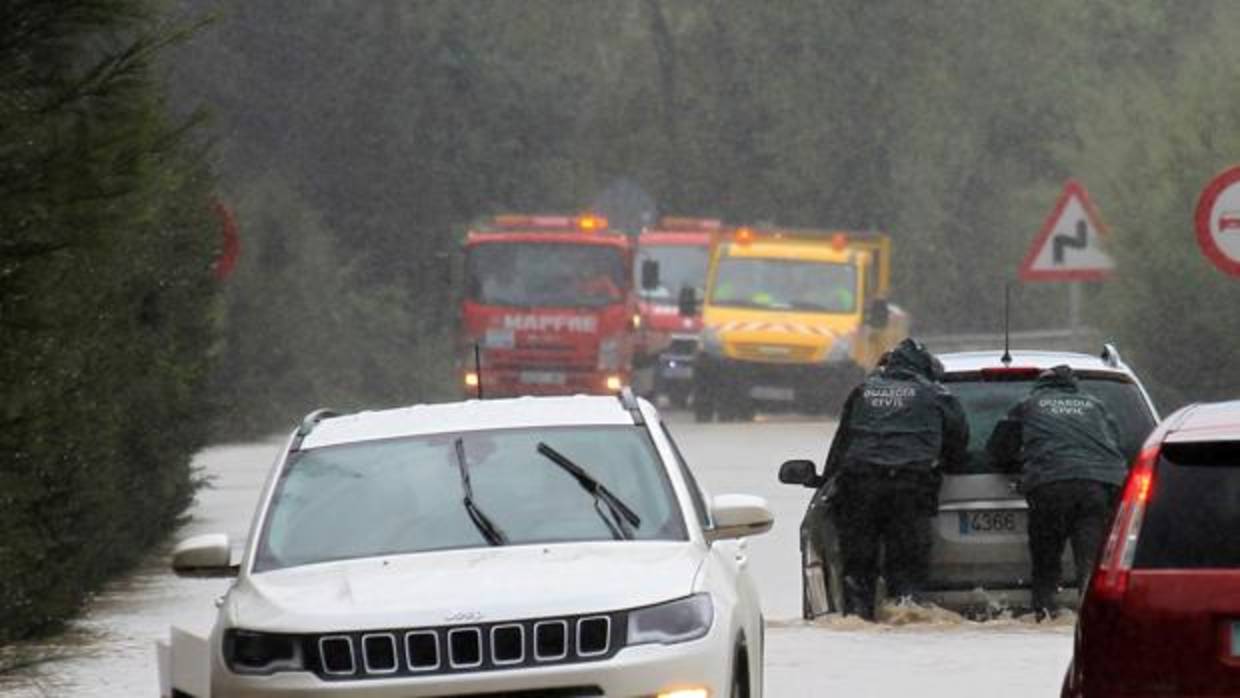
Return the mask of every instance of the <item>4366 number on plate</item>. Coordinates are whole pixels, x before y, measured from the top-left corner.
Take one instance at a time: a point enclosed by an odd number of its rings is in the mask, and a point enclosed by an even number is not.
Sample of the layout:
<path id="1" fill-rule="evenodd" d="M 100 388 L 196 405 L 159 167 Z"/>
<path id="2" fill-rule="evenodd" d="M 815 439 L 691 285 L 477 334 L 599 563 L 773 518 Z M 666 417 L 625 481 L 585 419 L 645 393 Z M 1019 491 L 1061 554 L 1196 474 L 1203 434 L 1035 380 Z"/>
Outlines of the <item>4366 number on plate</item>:
<path id="1" fill-rule="evenodd" d="M 1025 529 L 1023 512 L 1016 510 L 1000 510 L 996 511 L 964 511 L 958 512 L 961 535 L 969 535 L 995 533 L 1023 533 Z"/>

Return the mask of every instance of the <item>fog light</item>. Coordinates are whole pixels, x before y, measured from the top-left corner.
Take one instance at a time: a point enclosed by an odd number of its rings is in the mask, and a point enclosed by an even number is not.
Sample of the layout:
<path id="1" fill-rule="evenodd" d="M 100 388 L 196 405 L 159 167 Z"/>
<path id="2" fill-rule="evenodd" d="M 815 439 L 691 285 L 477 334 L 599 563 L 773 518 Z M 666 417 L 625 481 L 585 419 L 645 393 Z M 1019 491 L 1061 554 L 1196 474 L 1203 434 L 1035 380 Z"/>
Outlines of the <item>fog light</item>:
<path id="1" fill-rule="evenodd" d="M 623 388 L 623 384 L 620 376 L 611 375 L 607 377 L 605 383 L 607 391 L 618 392 Z"/>
<path id="2" fill-rule="evenodd" d="M 478 386 L 479 382 L 478 374 L 475 372 L 466 372 L 464 378 L 464 382 L 466 387 L 474 388 Z"/>
<path id="3" fill-rule="evenodd" d="M 657 698 L 709 698 L 709 691 L 704 688 L 688 688 L 684 689 L 679 689 L 657 693 Z"/>

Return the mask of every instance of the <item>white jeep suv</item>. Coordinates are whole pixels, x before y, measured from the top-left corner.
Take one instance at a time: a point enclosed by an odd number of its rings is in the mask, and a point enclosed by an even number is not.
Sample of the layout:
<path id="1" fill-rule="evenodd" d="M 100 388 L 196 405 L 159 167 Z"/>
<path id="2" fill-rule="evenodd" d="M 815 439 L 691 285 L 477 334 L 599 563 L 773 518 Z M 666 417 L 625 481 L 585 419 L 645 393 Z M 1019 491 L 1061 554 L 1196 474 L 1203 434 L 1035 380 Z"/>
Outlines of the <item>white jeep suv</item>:
<path id="1" fill-rule="evenodd" d="M 230 547 L 225 535 L 198 536 L 177 546 L 172 563 L 179 574 L 236 573 L 237 579 L 223 599 L 201 668 L 210 689 L 176 685 L 176 678 L 162 678 L 170 695 L 255 696 L 434 696 L 716 698 L 762 696 L 763 620 L 740 538 L 769 530 L 773 519 L 763 499 L 741 495 L 707 496 L 700 490 L 654 407 L 625 391 L 620 397 L 519 398 L 421 406 L 340 416 L 317 411 L 294 433 L 264 488 L 240 566 L 230 568 Z M 175 631 L 172 644 L 161 644 L 161 671 L 172 665 L 178 649 Z"/>

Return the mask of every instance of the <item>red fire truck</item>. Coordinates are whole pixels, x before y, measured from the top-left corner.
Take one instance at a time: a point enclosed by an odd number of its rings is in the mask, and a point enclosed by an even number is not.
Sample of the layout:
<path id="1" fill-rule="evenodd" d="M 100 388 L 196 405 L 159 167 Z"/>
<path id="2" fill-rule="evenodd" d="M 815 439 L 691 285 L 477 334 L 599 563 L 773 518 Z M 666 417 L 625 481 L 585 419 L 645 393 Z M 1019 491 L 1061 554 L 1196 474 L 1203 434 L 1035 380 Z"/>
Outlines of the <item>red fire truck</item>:
<path id="1" fill-rule="evenodd" d="M 639 288 L 640 323 L 636 347 L 636 362 L 641 366 L 652 365 L 653 393 L 667 395 L 672 404 L 683 407 L 687 402 L 692 386 L 692 366 L 701 325 L 701 316 L 687 317 L 680 315 L 678 305 L 679 294 L 686 287 L 694 288 L 699 297 L 703 294 L 709 263 L 712 235 L 722 230 L 722 222 L 716 219 L 665 217 L 655 226 L 643 230 L 638 239 L 638 260 L 643 263 L 650 261 L 658 263 L 658 285 L 650 289 Z"/>
<path id="2" fill-rule="evenodd" d="M 481 393 L 484 397 L 617 392 L 630 382 L 637 307 L 633 279 L 633 244 L 628 236 L 608 228 L 606 219 L 595 216 L 503 215 L 468 232 L 465 243 L 466 267 L 465 297 L 462 302 L 460 347 L 462 386 L 469 397 Z"/>

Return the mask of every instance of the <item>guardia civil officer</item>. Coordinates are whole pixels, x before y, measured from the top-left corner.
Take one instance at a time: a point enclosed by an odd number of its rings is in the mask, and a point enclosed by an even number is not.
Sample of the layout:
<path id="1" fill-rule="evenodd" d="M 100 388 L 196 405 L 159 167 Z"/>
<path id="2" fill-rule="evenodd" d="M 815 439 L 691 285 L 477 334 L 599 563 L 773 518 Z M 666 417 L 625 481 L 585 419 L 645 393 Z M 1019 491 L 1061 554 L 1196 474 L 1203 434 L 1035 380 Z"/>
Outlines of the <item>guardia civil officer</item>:
<path id="1" fill-rule="evenodd" d="M 1120 436 L 1116 423 L 1101 400 L 1080 390 L 1071 367 L 1063 365 L 1041 372 L 1028 397 L 1011 409 L 989 438 L 987 448 L 996 463 L 1021 469 L 1021 488 L 1028 502 L 1028 538 L 1032 564 L 1032 606 L 1039 620 L 1056 614 L 1056 594 L 1062 574 L 1061 561 L 1066 541 L 1071 540 L 1078 588 L 1083 591 L 1103 538 L 1118 488 L 1127 474 L 1126 461 L 1120 447 Z"/>
<path id="2" fill-rule="evenodd" d="M 968 427 L 958 401 L 936 380 L 936 359 L 918 342 L 908 337 L 890 352 L 883 367 L 873 372 L 850 393 L 843 408 L 839 427 L 828 456 L 824 476 L 835 479 L 834 518 L 839 537 L 843 569 L 844 613 L 874 620 L 880 545 L 885 551 L 885 576 L 889 597 L 917 597 L 927 577 L 930 547 L 929 519 L 936 513 L 941 466 L 963 463 L 968 441 Z"/>

